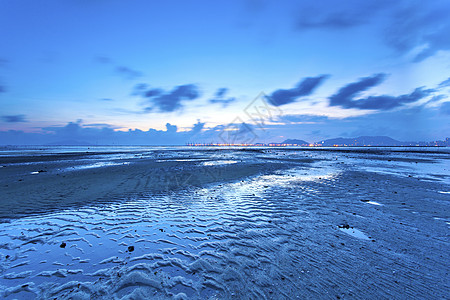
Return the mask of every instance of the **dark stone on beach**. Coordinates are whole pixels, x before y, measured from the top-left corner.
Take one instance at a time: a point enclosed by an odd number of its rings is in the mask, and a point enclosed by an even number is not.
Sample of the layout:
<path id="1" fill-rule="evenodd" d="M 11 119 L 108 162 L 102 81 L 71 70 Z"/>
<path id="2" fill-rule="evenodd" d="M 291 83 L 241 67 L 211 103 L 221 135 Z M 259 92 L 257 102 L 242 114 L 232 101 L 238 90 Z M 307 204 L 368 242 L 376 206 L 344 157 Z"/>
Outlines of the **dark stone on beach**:
<path id="1" fill-rule="evenodd" d="M 66 247 L 66 243 L 64 242 L 63 241 L 60 245 L 60 248 L 65 248 Z"/>
<path id="2" fill-rule="evenodd" d="M 10 258 L 10 255 L 6 255 L 5 257 L 6 259 Z"/>
<path id="3" fill-rule="evenodd" d="M 346 229 L 350 229 L 350 226 L 348 224 L 344 224 L 344 225 L 337 226 L 340 228 Z"/>
<path id="4" fill-rule="evenodd" d="M 134 250 L 134 246 L 128 246 L 128 252 L 133 252 Z"/>

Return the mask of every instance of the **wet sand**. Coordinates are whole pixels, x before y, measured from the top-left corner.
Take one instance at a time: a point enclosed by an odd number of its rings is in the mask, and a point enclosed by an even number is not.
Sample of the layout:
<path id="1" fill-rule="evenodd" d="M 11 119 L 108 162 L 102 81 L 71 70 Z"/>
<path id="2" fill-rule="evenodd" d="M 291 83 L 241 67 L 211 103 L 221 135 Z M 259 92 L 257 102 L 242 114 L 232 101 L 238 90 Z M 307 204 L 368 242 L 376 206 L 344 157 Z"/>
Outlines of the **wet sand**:
<path id="1" fill-rule="evenodd" d="M 252 153 L 244 152 L 229 152 L 211 159 L 211 153 L 178 153 L 169 157 L 118 159 L 115 163 L 125 163 L 105 167 L 68 170 L 62 162 L 46 161 L 47 172 L 32 174 L 37 165 L 10 165 L 1 169 L 2 223 L 0 227 L 0 294 L 7 299 L 53 298 L 64 299 L 149 299 L 249 299 L 362 299 L 446 299 L 450 293 L 449 261 L 450 191 L 448 180 L 448 158 L 407 154 L 391 155 L 390 161 L 378 159 L 377 154 L 274 151 Z"/>
<path id="2" fill-rule="evenodd" d="M 1 174 L 0 185 L 0 219 L 7 218 L 16 218 L 70 207 L 111 202 L 135 195 L 142 195 L 149 192 L 159 192 L 185 188 L 189 186 L 201 186 L 209 183 L 235 180 L 271 170 L 285 168 L 281 163 L 248 163 L 244 167 L 237 165 L 199 166 L 189 161 L 163 161 L 157 162 L 153 159 L 137 159 L 133 161 L 128 159 L 126 164 L 97 168 L 89 168 L 70 171 L 58 171 L 62 168 L 58 163 L 52 164 L 45 163 L 45 167 L 25 166 L 14 167 L 10 166 L 0 169 Z"/>

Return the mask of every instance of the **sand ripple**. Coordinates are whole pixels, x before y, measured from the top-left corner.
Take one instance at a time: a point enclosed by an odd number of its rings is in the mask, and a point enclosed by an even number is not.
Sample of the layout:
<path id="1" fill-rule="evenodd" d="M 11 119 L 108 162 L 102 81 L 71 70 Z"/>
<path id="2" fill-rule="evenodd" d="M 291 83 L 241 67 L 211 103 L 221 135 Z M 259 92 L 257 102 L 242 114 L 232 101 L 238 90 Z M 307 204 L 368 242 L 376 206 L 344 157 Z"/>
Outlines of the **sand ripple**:
<path id="1" fill-rule="evenodd" d="M 238 180 L 129 197 L 116 202 L 70 209 L 13 220 L 0 224 L 0 294 L 5 299 L 95 299 L 146 299 L 150 298 L 197 299 L 235 298 L 252 299 L 336 298 L 446 298 L 449 294 L 448 270 L 443 266 L 449 262 L 448 245 L 448 195 L 435 192 L 447 189 L 443 184 L 432 182 L 417 183 L 410 178 L 360 171 L 350 164 L 338 165 L 324 162 L 309 168 L 299 166 Z M 364 232 L 363 238 L 344 232 L 347 225 L 355 232 Z M 384 205 L 366 205 L 371 200 Z"/>

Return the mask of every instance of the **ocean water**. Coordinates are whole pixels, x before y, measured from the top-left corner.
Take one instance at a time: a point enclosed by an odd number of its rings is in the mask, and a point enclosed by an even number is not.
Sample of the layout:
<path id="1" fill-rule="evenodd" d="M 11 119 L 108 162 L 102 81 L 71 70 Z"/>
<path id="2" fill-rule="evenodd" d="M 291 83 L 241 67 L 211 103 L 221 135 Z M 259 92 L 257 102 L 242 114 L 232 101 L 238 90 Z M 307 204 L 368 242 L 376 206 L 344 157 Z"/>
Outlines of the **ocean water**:
<path id="1" fill-rule="evenodd" d="M 287 148 L 267 148 L 113 147 L 37 147 L 31 148 L 2 148 L 0 152 L 0 170 L 4 175 L 0 182 L 5 193 L 14 186 L 8 181 L 22 180 L 31 185 L 36 179 L 46 189 L 46 179 L 55 176 L 74 176 L 79 172 L 106 177 L 112 169 L 128 173 L 147 163 L 157 170 L 141 179 L 147 183 L 130 189 L 126 182 L 136 179 L 123 179 L 123 192 L 106 199 L 87 199 L 76 204 L 66 203 L 64 197 L 53 200 L 42 199 L 43 203 L 57 201 L 59 206 L 48 205 L 44 210 L 39 210 L 39 204 L 15 199 L 24 205 L 14 213 L 4 205 L 0 228 L 0 296 L 5 299 L 275 299 L 444 298 L 450 294 L 449 274 L 450 176 L 450 152 L 446 148 L 431 149 L 403 148 L 319 150 Z M 0 194 L 2 205 L 11 200 Z M 159 178 L 158 173 L 173 174 Z M 165 184 L 163 190 L 154 186 Z"/>

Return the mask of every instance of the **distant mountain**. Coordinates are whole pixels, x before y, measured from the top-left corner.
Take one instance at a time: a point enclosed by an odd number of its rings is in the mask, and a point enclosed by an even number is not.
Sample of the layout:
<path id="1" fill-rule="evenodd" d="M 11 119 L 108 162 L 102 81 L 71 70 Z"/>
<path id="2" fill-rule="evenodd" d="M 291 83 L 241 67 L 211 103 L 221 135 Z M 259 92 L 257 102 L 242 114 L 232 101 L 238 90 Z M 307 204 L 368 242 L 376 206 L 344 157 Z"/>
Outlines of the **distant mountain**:
<path id="1" fill-rule="evenodd" d="M 329 139 L 316 143 L 323 146 L 336 146 L 334 145 L 341 146 L 403 146 L 410 145 L 410 142 L 405 143 L 391 138 L 386 136 L 363 136 L 355 138 L 339 138 Z"/>
<path id="2" fill-rule="evenodd" d="M 309 145 L 309 143 L 303 140 L 295 139 L 288 139 L 284 141 L 280 144 L 298 145 Z"/>

